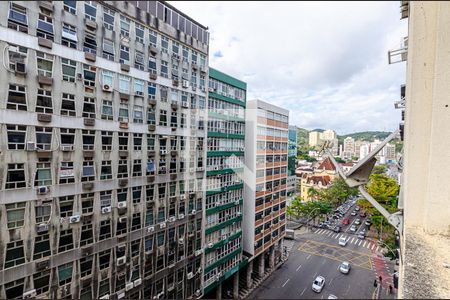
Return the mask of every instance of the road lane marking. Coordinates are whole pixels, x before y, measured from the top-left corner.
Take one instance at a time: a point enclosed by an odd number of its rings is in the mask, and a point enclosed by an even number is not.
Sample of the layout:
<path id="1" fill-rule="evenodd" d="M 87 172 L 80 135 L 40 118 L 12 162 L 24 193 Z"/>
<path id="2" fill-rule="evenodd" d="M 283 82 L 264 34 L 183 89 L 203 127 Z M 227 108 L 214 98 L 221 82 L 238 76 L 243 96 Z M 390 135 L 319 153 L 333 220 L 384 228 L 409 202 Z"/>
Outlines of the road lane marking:
<path id="1" fill-rule="evenodd" d="M 353 243 L 354 239 L 353 237 L 350 243 Z"/>
<path id="2" fill-rule="evenodd" d="M 303 295 L 306 290 L 306 287 L 305 287 L 302 292 L 301 295 Z"/>
<path id="3" fill-rule="evenodd" d="M 335 238 L 336 239 L 341 235 L 339 234 L 337 234 Z"/>
<path id="4" fill-rule="evenodd" d="M 358 245 L 359 247 L 361 245 L 362 241 L 363 240 L 361 240 Z"/>
<path id="5" fill-rule="evenodd" d="M 285 280 L 287 281 L 281 286 L 283 287 L 288 283 L 290 279 Z"/>
<path id="6" fill-rule="evenodd" d="M 365 247 L 367 242 L 366 240 L 363 245 L 363 247 Z"/>
<path id="7" fill-rule="evenodd" d="M 305 259 L 309 259 L 311 256 L 311 254 L 309 254 L 309 256 Z"/>
<path id="8" fill-rule="evenodd" d="M 376 250 L 378 253 L 379 250 L 379 246 L 377 246 Z"/>
<path id="9" fill-rule="evenodd" d="M 375 244 L 372 244 L 371 250 L 374 250 Z"/>
<path id="10" fill-rule="evenodd" d="M 296 270 L 297 271 L 303 266 L 301 265 L 299 265 Z"/>

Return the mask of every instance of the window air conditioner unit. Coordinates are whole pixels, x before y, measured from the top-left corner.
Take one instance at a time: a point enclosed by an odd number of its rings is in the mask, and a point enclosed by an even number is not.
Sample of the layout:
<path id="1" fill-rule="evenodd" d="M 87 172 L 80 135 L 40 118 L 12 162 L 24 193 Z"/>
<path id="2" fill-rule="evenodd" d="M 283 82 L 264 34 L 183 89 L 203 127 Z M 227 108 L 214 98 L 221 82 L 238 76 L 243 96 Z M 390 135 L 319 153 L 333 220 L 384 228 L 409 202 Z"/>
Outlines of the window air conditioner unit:
<path id="1" fill-rule="evenodd" d="M 117 207 L 120 209 L 126 208 L 127 206 L 127 205 L 126 201 L 120 201 L 122 202 L 118 202 Z"/>
<path id="2" fill-rule="evenodd" d="M 185 200 L 186 199 L 185 195 L 180 195 L 180 200 Z"/>
<path id="3" fill-rule="evenodd" d="M 199 289 L 197 289 L 194 294 L 196 295 L 194 296 L 198 296 L 197 297 L 201 295 L 201 290 Z"/>
<path id="4" fill-rule="evenodd" d="M 35 142 L 29 141 L 27 141 L 26 146 L 26 150 L 29 151 L 36 151 L 36 146 Z"/>
<path id="5" fill-rule="evenodd" d="M 167 154 L 167 150 L 160 150 L 160 154 L 162 155 L 166 155 Z"/>
<path id="6" fill-rule="evenodd" d="M 126 223 L 127 219 L 126 215 L 125 217 L 120 217 L 119 219 L 119 223 Z"/>
<path id="7" fill-rule="evenodd" d="M 184 238 L 179 238 L 178 243 L 181 245 L 185 244 L 184 243 Z"/>
<path id="8" fill-rule="evenodd" d="M 73 145 L 61 145 L 60 150 L 61 148 L 61 151 L 65 152 L 69 152 L 73 151 Z"/>
<path id="9" fill-rule="evenodd" d="M 28 291 L 24 293 L 23 292 L 22 299 L 27 299 L 34 298 L 37 294 L 36 289 L 35 289 Z"/>
<path id="10" fill-rule="evenodd" d="M 166 223 L 164 222 L 163 222 L 159 224 L 160 228 L 162 229 L 166 227 Z"/>
<path id="11" fill-rule="evenodd" d="M 215 91 L 215 89 L 211 87 L 209 87 L 209 92 L 211 92 Z"/>
<path id="12" fill-rule="evenodd" d="M 122 292 L 118 292 L 117 295 L 117 299 L 121 299 L 125 297 L 125 292 L 121 291 Z"/>
<path id="13" fill-rule="evenodd" d="M 182 219 L 184 219 L 185 215 L 181 213 L 180 215 L 179 213 L 179 217 L 180 221 Z"/>
<path id="14" fill-rule="evenodd" d="M 105 206 L 107 207 L 102 207 L 101 212 L 102 214 L 111 213 L 111 206 Z"/>
<path id="15" fill-rule="evenodd" d="M 191 212 L 191 215 L 195 215 L 196 214 L 196 210 L 194 208 Z"/>
<path id="16" fill-rule="evenodd" d="M 133 283 L 135 288 L 136 287 L 140 285 L 141 285 L 142 281 L 142 280 L 143 279 L 140 278 L 136 279 Z"/>
<path id="17" fill-rule="evenodd" d="M 136 91 L 136 93 L 134 93 L 138 96 L 143 96 L 143 92 L 141 91 Z"/>
<path id="18" fill-rule="evenodd" d="M 233 203 L 236 205 L 239 205 L 239 200 L 237 200 Z"/>
<path id="19" fill-rule="evenodd" d="M 37 227 L 37 231 L 38 233 L 47 232 L 49 229 L 49 225 L 46 223 L 40 223 L 42 224 L 38 224 Z"/>
<path id="20" fill-rule="evenodd" d="M 98 299 L 109 299 L 110 295 L 109 297 L 109 294 L 107 294 L 103 296 Z"/>
<path id="21" fill-rule="evenodd" d="M 131 283 L 127 283 L 125 287 L 125 291 L 129 291 L 130 290 L 134 287 L 133 282 L 129 282 Z"/>
<path id="22" fill-rule="evenodd" d="M 192 279 L 194 276 L 195 275 L 191 272 L 190 271 L 187 275 L 187 279 Z"/>
<path id="23" fill-rule="evenodd" d="M 26 74 L 26 64 L 22 62 L 15 62 L 14 69 L 16 73 L 21 74 Z"/>
<path id="24" fill-rule="evenodd" d="M 172 222 L 173 222 L 177 219 L 173 216 L 169 217 L 169 220 L 167 221 Z"/>
<path id="25" fill-rule="evenodd" d="M 76 223 L 80 222 L 81 218 L 81 216 L 79 215 L 73 215 L 75 216 L 71 216 L 69 219 L 69 223 Z"/>
<path id="26" fill-rule="evenodd" d="M 196 250 L 195 252 L 195 256 L 198 256 L 202 254 L 203 252 L 203 251 L 201 248 L 200 250 Z"/>
<path id="27" fill-rule="evenodd" d="M 151 233 L 154 232 L 155 229 L 154 226 L 149 226 L 147 229 L 147 233 Z"/>
<path id="28" fill-rule="evenodd" d="M 209 247 L 207 248 L 212 248 L 213 247 L 213 243 L 211 242 L 210 243 L 209 242 L 207 246 Z"/>
<path id="29" fill-rule="evenodd" d="M 126 263 L 126 256 L 121 256 L 123 257 L 119 257 L 116 262 L 116 265 L 119 266 L 120 266 Z"/>
<path id="30" fill-rule="evenodd" d="M 39 195 L 43 195 L 49 193 L 49 187 L 47 186 L 40 186 L 39 188 L 38 186 L 37 192 Z"/>
<path id="31" fill-rule="evenodd" d="M 189 86 L 189 82 L 186 80 L 182 80 L 182 87 L 187 88 Z"/>
<path id="32" fill-rule="evenodd" d="M 103 87 L 103 91 L 111 92 L 112 91 L 112 87 L 110 85 L 106 84 L 104 84 Z"/>
<path id="33" fill-rule="evenodd" d="M 206 92 L 206 88 L 203 86 L 201 86 L 201 90 L 202 92 Z"/>
<path id="34" fill-rule="evenodd" d="M 237 212 L 236 214 L 237 216 L 241 216 L 243 214 L 241 212 Z"/>

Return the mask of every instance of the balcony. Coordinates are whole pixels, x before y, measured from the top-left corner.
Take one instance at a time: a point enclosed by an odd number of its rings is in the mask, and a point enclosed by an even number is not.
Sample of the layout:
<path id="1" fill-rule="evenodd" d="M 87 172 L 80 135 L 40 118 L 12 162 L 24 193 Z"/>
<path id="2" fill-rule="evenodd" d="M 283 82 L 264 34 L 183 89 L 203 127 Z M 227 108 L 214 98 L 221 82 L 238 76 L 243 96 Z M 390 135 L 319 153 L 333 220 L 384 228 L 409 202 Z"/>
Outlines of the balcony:
<path id="1" fill-rule="evenodd" d="M 388 60 L 389 64 L 392 64 L 405 61 L 407 60 L 408 41 L 408 37 L 404 37 L 400 47 L 399 49 L 391 50 L 388 51 Z"/>

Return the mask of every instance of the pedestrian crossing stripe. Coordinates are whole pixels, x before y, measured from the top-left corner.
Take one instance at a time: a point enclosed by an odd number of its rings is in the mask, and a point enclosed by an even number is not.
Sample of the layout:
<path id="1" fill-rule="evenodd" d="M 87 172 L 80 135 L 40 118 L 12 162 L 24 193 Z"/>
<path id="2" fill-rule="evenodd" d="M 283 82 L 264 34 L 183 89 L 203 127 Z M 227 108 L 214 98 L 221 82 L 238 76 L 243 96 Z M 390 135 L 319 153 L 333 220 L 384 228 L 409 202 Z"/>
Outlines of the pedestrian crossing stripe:
<path id="1" fill-rule="evenodd" d="M 366 240 L 363 245 L 364 248 L 367 242 Z"/>
<path id="2" fill-rule="evenodd" d="M 355 238 L 352 238 L 351 243 L 353 243 L 354 239 Z"/>
<path id="3" fill-rule="evenodd" d="M 335 238 L 336 239 L 341 235 L 339 234 L 337 234 Z"/>

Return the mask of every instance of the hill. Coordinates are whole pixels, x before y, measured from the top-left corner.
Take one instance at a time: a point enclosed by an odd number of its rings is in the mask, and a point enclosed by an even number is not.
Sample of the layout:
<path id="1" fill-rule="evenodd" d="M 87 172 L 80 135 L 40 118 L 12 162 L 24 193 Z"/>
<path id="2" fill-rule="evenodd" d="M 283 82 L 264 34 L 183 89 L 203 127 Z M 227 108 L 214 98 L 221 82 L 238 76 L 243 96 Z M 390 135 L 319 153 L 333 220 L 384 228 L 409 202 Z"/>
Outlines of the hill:
<path id="1" fill-rule="evenodd" d="M 360 140 L 372 142 L 376 139 L 383 140 L 392 132 L 376 131 L 365 131 L 363 132 L 358 132 L 345 135 L 338 135 L 338 140 L 340 144 L 343 143 L 343 140 L 348 137 L 351 137 L 356 140 Z"/>

